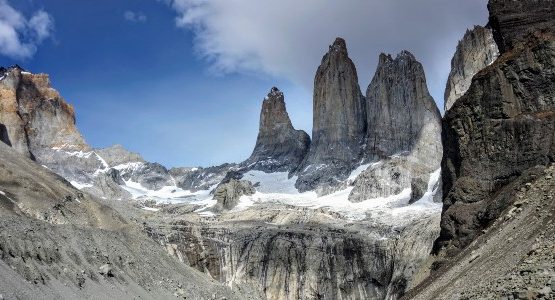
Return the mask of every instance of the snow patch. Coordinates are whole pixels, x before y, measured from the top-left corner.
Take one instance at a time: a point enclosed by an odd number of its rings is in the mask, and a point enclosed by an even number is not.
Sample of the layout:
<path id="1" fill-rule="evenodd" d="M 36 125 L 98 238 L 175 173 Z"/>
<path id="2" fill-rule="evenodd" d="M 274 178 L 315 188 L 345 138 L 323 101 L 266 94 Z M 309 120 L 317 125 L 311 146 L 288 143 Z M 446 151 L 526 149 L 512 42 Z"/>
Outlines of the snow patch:
<path id="1" fill-rule="evenodd" d="M 331 194 L 319 197 L 314 191 L 299 193 L 295 187 L 296 176 L 289 178 L 286 172 L 266 173 L 259 171 L 250 171 L 244 174 L 243 179 L 260 184 L 256 187 L 257 191 L 254 195 L 240 197 L 238 205 L 231 211 L 241 211 L 258 204 L 267 203 L 276 203 L 314 209 L 327 208 L 344 216 L 348 219 L 353 221 L 362 220 L 370 216 L 380 222 L 395 225 L 399 225 L 424 215 L 441 212 L 442 204 L 433 202 L 433 197 L 438 190 L 437 185 L 441 170 L 437 170 L 430 175 L 427 192 L 421 199 L 411 205 L 408 204 L 411 196 L 411 188 L 406 188 L 399 194 L 386 197 L 370 199 L 356 203 L 349 201 L 349 196 L 354 187 L 349 187 Z M 348 180 L 353 180 L 373 164 L 367 164 L 361 166 L 352 172 Z M 205 210 L 200 208 L 199 212 Z"/>
<path id="2" fill-rule="evenodd" d="M 143 207 L 142 208 L 143 210 L 156 212 L 160 210 L 159 208 Z"/>
<path id="3" fill-rule="evenodd" d="M 75 181 L 70 181 L 71 185 L 80 190 L 85 189 L 83 188 L 93 187 L 93 185 L 91 184 L 86 183 L 82 183 Z"/>
<path id="4" fill-rule="evenodd" d="M 210 190 L 203 190 L 195 192 L 192 192 L 188 190 L 184 190 L 176 186 L 165 186 L 159 190 L 150 190 L 141 185 L 140 183 L 129 180 L 125 181 L 125 185 L 121 185 L 121 187 L 130 193 L 133 199 L 148 198 L 154 200 L 158 203 L 181 203 L 192 202 L 204 205 L 215 204 L 211 202 L 203 202 L 211 198 Z"/>

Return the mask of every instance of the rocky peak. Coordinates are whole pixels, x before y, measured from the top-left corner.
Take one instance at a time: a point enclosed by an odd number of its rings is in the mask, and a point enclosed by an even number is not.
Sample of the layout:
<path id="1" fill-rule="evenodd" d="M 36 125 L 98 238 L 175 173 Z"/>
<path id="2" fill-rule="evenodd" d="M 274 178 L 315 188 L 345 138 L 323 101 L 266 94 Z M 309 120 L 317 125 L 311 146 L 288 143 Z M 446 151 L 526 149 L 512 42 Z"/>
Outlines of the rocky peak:
<path id="1" fill-rule="evenodd" d="M 64 100 L 56 90 L 51 87 L 48 75 L 44 74 L 33 74 L 25 71 L 20 67 L 16 65 L 7 69 L 5 76 L 0 82 L 0 123 L 5 125 L 10 144 L 19 152 L 27 155 L 36 156 L 45 149 L 60 148 L 65 148 L 73 150 L 85 150 L 89 148 L 75 126 L 75 115 L 73 107 Z"/>
<path id="2" fill-rule="evenodd" d="M 347 47 L 346 44 L 345 40 L 343 38 L 337 37 L 332 45 L 329 46 L 329 52 L 332 53 L 339 52 L 337 53 L 342 53 L 346 55 L 348 55 Z"/>
<path id="3" fill-rule="evenodd" d="M 488 25 L 493 29 L 493 35 L 501 53 L 505 53 L 513 48 L 520 42 L 527 41 L 529 34 L 549 34 L 553 35 L 555 31 L 555 1 L 551 0 L 531 0 L 517 1 L 495 0 L 489 0 L 488 7 L 490 13 Z"/>
<path id="4" fill-rule="evenodd" d="M 268 172 L 283 171 L 290 171 L 296 168 L 305 156 L 309 148 L 310 140 L 308 134 L 301 130 L 295 130 L 287 113 L 285 104 L 284 95 L 278 88 L 273 87 L 263 101 L 260 117 L 259 132 L 254 150 L 250 158 L 245 161 L 242 165 L 250 169 L 255 169 Z"/>
<path id="5" fill-rule="evenodd" d="M 364 99 L 360 91 L 356 69 L 354 64 L 348 56 L 346 44 L 343 39 L 337 38 L 329 48 L 329 52 L 324 56 L 315 76 L 313 103 L 313 131 L 312 135 L 313 141 L 308 155 L 303 164 L 304 175 L 302 173 L 297 185 L 301 190 L 312 189 L 321 182 L 330 179 L 319 169 L 315 175 L 309 166 L 325 165 L 329 168 L 340 169 L 342 173 L 347 174 L 352 167 L 353 162 L 360 158 L 360 150 L 363 143 L 366 127 Z"/>
<path id="6" fill-rule="evenodd" d="M 433 149 L 440 148 L 440 125 L 441 116 L 434 100 L 430 95 L 427 88 L 425 74 L 422 66 L 416 59 L 413 54 L 407 51 L 401 51 L 394 60 L 391 55 L 381 54 L 379 64 L 375 74 L 367 90 L 366 99 L 367 124 L 368 122 L 366 152 L 367 158 L 371 160 L 388 157 L 395 154 L 412 151 L 422 134 L 422 130 L 427 124 L 432 124 L 437 129 L 430 132 L 430 141 L 433 145 Z M 439 154 L 435 153 L 439 162 Z"/>
<path id="7" fill-rule="evenodd" d="M 451 63 L 451 71 L 449 75 L 446 87 L 444 100 L 445 110 L 449 110 L 458 98 L 459 98 L 468 90 L 473 76 L 481 70 L 495 61 L 499 55 L 499 51 L 493 37 L 491 29 L 480 26 L 475 26 L 472 30 L 468 30 L 461 41 L 459 41 L 457 48 Z"/>
<path id="8" fill-rule="evenodd" d="M 132 152 L 126 149 L 120 144 L 117 144 L 110 147 L 101 149 L 95 149 L 95 152 L 110 166 L 117 166 L 123 164 L 135 162 L 145 162 L 145 161 L 140 154 Z"/>

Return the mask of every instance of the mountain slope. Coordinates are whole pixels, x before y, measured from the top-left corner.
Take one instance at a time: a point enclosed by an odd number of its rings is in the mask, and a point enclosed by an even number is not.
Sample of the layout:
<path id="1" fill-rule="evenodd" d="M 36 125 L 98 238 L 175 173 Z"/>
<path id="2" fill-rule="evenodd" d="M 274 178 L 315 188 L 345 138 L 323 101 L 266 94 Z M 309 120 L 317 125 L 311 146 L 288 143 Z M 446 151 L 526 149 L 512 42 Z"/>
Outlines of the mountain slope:
<path id="1" fill-rule="evenodd" d="M 10 278 L 0 281 L 0 290 L 4 298 L 31 298 L 62 299 L 83 298 L 89 299 L 108 298 L 172 298 L 185 295 L 189 297 L 209 299 L 215 295 L 239 299 L 245 299 L 201 274 L 169 257 L 161 247 L 141 232 L 135 224 L 127 220 L 114 210 L 93 197 L 77 190 L 59 176 L 19 154 L 6 145 L 0 144 L 0 278 Z"/>

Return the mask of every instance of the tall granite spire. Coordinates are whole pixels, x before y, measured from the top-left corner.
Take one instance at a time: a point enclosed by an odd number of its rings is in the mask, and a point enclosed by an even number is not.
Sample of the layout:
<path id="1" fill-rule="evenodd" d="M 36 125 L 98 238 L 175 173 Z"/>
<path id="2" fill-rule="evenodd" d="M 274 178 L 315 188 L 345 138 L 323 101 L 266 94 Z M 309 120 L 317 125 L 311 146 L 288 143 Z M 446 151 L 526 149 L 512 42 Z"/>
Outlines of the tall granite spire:
<path id="1" fill-rule="evenodd" d="M 289 171 L 296 169 L 308 151 L 310 144 L 310 138 L 307 133 L 301 130 L 295 130 L 287 113 L 283 93 L 275 87 L 273 87 L 263 102 L 260 117 L 260 125 L 256 145 L 252 154 L 244 163 L 249 169 L 255 169 L 268 172 L 285 171 Z"/>
<path id="2" fill-rule="evenodd" d="M 431 155 L 436 156 L 438 166 L 441 155 L 440 130 L 441 116 L 434 100 L 430 95 L 427 88 L 425 74 L 422 66 L 409 51 L 403 51 L 394 59 L 389 55 L 381 54 L 376 73 L 368 88 L 366 97 L 368 126 L 366 152 L 367 158 L 371 160 L 385 158 L 395 154 L 412 151 L 417 142 L 423 136 L 422 129 L 429 124 L 428 128 L 434 128 L 428 133 Z"/>
<path id="3" fill-rule="evenodd" d="M 327 168 L 338 169 L 348 172 L 352 163 L 360 158 L 361 149 L 364 139 L 366 127 L 366 121 L 364 101 L 358 82 L 358 78 L 355 66 L 351 59 L 349 58 L 345 41 L 338 37 L 324 56 L 315 76 L 313 102 L 313 121 L 312 144 L 308 155 L 303 164 L 308 169 L 304 168 L 297 185 L 301 190 L 310 189 L 327 176 L 321 169 L 314 175 L 313 170 L 319 165 Z"/>

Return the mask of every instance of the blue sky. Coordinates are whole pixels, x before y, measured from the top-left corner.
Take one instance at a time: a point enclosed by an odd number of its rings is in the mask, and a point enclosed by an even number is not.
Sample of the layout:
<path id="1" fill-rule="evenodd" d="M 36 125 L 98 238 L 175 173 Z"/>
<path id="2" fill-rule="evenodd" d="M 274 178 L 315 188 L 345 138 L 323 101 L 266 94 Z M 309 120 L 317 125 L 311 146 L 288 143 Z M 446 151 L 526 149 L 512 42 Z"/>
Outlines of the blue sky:
<path id="1" fill-rule="evenodd" d="M 99 0 L 91 1 L 57 0 L 39 1 L 35 0 L 1 1 L 9 5 L 29 21 L 26 29 L 19 29 L 20 40 L 36 45 L 35 54 L 23 56 L 0 54 L 0 65 L 7 66 L 16 63 L 35 73 L 42 72 L 50 74 L 53 85 L 76 109 L 78 128 L 93 147 L 103 147 L 118 143 L 133 151 L 140 152 L 147 160 L 159 162 L 167 166 L 205 166 L 243 160 L 249 156 L 256 139 L 261 101 L 274 84 L 285 92 L 288 110 L 295 126 L 310 133 L 312 120 L 312 81 L 315 70 L 328 45 L 337 36 L 345 37 L 358 70 L 363 94 L 373 74 L 379 51 L 395 53 L 407 48 L 424 62 L 432 95 L 441 106 L 449 62 L 457 42 L 468 26 L 487 23 L 486 0 L 453 1 L 447 6 L 445 0 L 423 0 L 424 9 L 410 7 L 408 0 L 348 0 L 337 8 L 335 2 L 306 0 L 307 7 L 292 0 L 270 1 L 259 7 L 263 1 L 181 0 Z M 32 17 L 41 11 L 46 12 L 54 23 L 47 37 L 35 38 L 30 36 L 33 26 Z M 364 8 L 368 15 L 376 14 L 375 21 L 352 17 Z M 430 16 L 423 18 L 411 15 L 429 12 Z M 439 6 L 433 10 L 426 9 L 433 6 Z"/>

